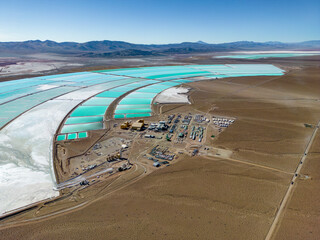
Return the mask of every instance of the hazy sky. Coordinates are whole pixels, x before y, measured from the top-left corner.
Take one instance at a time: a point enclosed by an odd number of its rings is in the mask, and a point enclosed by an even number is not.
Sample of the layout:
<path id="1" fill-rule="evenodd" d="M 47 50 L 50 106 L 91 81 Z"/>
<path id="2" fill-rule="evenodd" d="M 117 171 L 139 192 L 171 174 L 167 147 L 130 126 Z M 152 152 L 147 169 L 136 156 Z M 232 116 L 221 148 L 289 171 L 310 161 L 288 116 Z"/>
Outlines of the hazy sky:
<path id="1" fill-rule="evenodd" d="M 94 40 L 118 40 L 136 43 L 172 43 L 186 41 L 196 41 L 200 40 L 211 43 L 227 42 L 243 40 L 258 41 L 278 41 L 291 42 L 320 39 L 320 0 L 314 0 L 184 0 L 54 0 L 0 0 L 0 41 L 19 41 L 41 39 L 39 40 L 72 41 L 84 42 Z"/>

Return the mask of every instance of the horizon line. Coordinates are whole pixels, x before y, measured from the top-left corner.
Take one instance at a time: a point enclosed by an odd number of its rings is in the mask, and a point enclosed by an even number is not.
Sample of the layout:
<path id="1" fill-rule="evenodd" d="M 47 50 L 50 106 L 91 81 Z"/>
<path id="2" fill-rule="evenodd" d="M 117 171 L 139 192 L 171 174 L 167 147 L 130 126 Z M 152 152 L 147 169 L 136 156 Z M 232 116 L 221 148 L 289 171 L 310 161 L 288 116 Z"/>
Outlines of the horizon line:
<path id="1" fill-rule="evenodd" d="M 289 44 L 316 41 L 320 41 L 320 39 L 316 39 L 300 41 L 286 42 L 279 41 L 275 40 L 271 41 L 263 41 L 243 40 L 234 41 L 226 42 L 221 42 L 211 43 L 200 40 L 196 41 L 184 41 L 180 42 L 164 43 L 140 43 L 130 42 L 122 40 L 110 40 L 106 39 L 100 40 L 91 40 L 82 42 L 72 41 L 59 41 L 47 39 L 46 40 L 34 39 L 31 39 L 27 40 L 20 40 L 4 41 L 0 41 L 0 43 L 12 43 L 17 42 L 17 43 L 37 41 L 43 42 L 50 41 L 58 43 L 79 43 L 81 44 L 91 42 L 101 42 L 105 41 L 116 42 L 122 42 L 139 45 L 137 44 L 146 45 L 168 45 L 172 44 L 191 43 L 197 43 L 201 42 L 204 44 L 223 44 L 230 43 L 245 42 L 264 43 L 273 43 L 271 42 L 278 43 L 285 43 Z"/>

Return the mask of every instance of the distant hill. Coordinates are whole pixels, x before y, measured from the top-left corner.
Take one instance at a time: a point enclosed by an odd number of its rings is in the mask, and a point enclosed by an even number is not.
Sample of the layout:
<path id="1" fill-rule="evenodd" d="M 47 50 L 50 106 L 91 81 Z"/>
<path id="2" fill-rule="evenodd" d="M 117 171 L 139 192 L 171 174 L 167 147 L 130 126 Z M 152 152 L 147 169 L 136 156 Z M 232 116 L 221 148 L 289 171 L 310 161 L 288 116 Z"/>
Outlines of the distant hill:
<path id="1" fill-rule="evenodd" d="M 41 53 L 75 54 L 80 56 L 95 57 L 112 57 L 135 56 L 152 56 L 189 53 L 214 52 L 230 51 L 267 50 L 320 50 L 320 40 L 307 41 L 303 42 L 295 43 L 269 42 L 262 42 L 243 41 L 215 44 L 211 44 L 200 41 L 196 42 L 185 42 L 174 44 L 136 44 L 120 41 L 110 41 L 106 40 L 102 41 L 92 41 L 83 43 L 71 42 L 62 42 L 60 43 L 48 40 L 45 41 L 35 40 L 19 42 L 0 42 L 0 52 L 5 53 L 18 53 L 22 54 Z"/>
<path id="2" fill-rule="evenodd" d="M 112 52 L 99 53 L 91 52 L 82 54 L 81 56 L 88 57 L 124 57 L 133 56 L 137 57 L 142 56 L 152 56 L 161 55 L 150 51 L 146 51 L 131 49 L 127 49 L 129 50 L 112 51 Z"/>

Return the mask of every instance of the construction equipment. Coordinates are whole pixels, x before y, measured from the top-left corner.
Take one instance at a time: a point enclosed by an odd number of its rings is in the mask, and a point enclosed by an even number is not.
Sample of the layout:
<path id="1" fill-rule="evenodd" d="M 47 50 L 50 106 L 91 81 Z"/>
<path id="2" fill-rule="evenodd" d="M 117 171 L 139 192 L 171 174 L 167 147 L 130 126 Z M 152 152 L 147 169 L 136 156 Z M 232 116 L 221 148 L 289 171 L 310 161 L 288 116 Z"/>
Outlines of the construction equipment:
<path id="1" fill-rule="evenodd" d="M 192 156 L 194 156 L 198 154 L 199 150 L 198 149 L 194 149 L 192 153 Z"/>
<path id="2" fill-rule="evenodd" d="M 171 141 L 171 139 L 173 135 L 171 134 L 169 135 L 168 133 L 166 136 L 166 140 L 169 141 Z"/>
<path id="3" fill-rule="evenodd" d="M 127 121 L 123 123 L 120 125 L 121 130 L 122 129 L 128 129 L 130 127 L 130 123 Z"/>
<path id="4" fill-rule="evenodd" d="M 118 170 L 119 172 L 124 171 L 132 168 L 131 167 L 131 166 L 128 162 L 127 164 L 125 163 L 123 164 L 122 165 L 122 166 L 118 168 Z"/>
<path id="5" fill-rule="evenodd" d="M 89 185 L 89 181 L 87 180 L 83 180 L 85 181 L 81 181 L 80 184 L 81 186 L 88 185 Z"/>
<path id="6" fill-rule="evenodd" d="M 120 150 L 120 152 L 116 154 L 110 156 L 105 159 L 109 162 L 110 162 L 118 160 L 122 158 L 122 150 Z"/>

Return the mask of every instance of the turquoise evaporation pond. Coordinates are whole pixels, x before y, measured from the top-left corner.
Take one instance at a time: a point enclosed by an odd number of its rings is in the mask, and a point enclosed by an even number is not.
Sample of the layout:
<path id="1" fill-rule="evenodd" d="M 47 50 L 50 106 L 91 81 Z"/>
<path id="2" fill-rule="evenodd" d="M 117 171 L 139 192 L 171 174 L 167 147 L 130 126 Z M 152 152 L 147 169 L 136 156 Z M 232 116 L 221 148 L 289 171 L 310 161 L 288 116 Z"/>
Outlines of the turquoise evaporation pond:
<path id="1" fill-rule="evenodd" d="M 179 80 L 174 80 L 171 82 L 176 82 L 181 84 L 182 83 L 189 83 L 193 81 L 189 80 L 186 80 L 183 79 Z"/>
<path id="2" fill-rule="evenodd" d="M 174 82 L 163 82 L 159 84 L 162 85 L 175 86 L 180 85 L 180 83 Z"/>
<path id="3" fill-rule="evenodd" d="M 97 95 L 96 96 L 96 97 L 111 98 L 116 98 L 124 94 L 126 92 L 116 92 L 106 91 Z"/>
<path id="4" fill-rule="evenodd" d="M 141 89 L 153 89 L 160 90 L 165 89 L 170 87 L 172 86 L 157 84 L 156 84 L 142 88 Z M 140 89 L 136 90 L 139 91 Z"/>
<path id="5" fill-rule="evenodd" d="M 139 77 L 154 78 L 158 80 L 170 80 L 180 78 L 202 76 L 211 75 L 213 71 L 218 75 L 226 75 L 233 74 L 233 76 L 252 76 L 252 74 L 260 74 L 272 76 L 277 73 L 280 75 L 284 72 L 280 69 L 275 67 L 276 66 L 266 64 L 262 65 L 250 64 L 238 64 L 238 66 L 230 64 L 232 65 L 204 65 L 206 66 L 198 65 L 177 66 L 157 67 L 151 67 L 131 69 L 120 69 L 116 74 L 120 74 L 124 73 L 129 76 L 134 76 L 129 73 L 138 73 Z"/>
<path id="6" fill-rule="evenodd" d="M 131 88 L 127 89 L 124 89 L 127 87 L 119 87 L 117 88 L 111 89 L 99 94 L 94 97 L 93 97 L 85 102 L 71 113 L 71 117 L 93 116 L 95 116 L 104 115 L 107 108 L 110 103 L 114 101 L 115 97 L 118 97 L 122 95 L 126 91 L 118 92 L 116 91 L 120 88 L 122 88 L 122 90 L 131 90 Z M 157 81 L 147 81 L 141 80 L 145 82 L 144 84 L 150 84 Z M 142 84 L 132 83 L 127 85 L 134 85 L 139 86 L 144 85 Z M 66 123 L 70 125 L 70 120 L 67 120 Z M 117 92 L 110 91 L 113 90 Z"/>
<path id="7" fill-rule="evenodd" d="M 188 65 L 184 66 L 175 66 L 157 67 L 153 67 L 143 68 L 139 69 L 140 78 L 143 73 L 143 72 L 140 71 L 145 71 L 148 73 L 159 73 L 158 71 L 160 71 L 160 73 L 168 74 L 175 74 L 179 75 L 183 73 L 188 74 L 193 74 L 195 69 L 202 69 L 206 72 L 204 68 L 205 67 L 215 68 L 217 70 L 222 70 L 228 69 L 228 65 Z M 127 73 L 134 72 L 134 68 L 133 70 L 129 69 L 126 69 L 125 72 Z M 238 64 L 247 67 L 245 68 L 250 67 L 251 64 Z M 271 66 L 273 65 L 268 65 Z M 124 70 L 123 68 L 122 71 Z M 204 72 L 199 72 L 202 73 Z"/>
<path id="8" fill-rule="evenodd" d="M 8 81 L 0 82 L 0 88 L 5 87 L 7 87 L 7 89 L 11 89 L 13 86 L 17 86 L 20 85 L 24 87 L 30 86 L 34 85 L 47 84 L 47 83 L 56 85 L 57 82 L 63 82 L 60 80 L 56 80 L 53 78 L 57 76 L 55 75 L 51 75 L 49 76 L 45 76 L 30 78 L 21 79 Z M 65 83 L 67 84 L 71 83 L 69 82 L 70 83 Z M 87 73 L 90 74 L 92 73 Z"/>
<path id="9" fill-rule="evenodd" d="M 183 75 L 197 74 L 197 72 L 199 73 L 200 71 L 195 72 L 195 69 L 192 69 L 185 66 L 165 66 L 163 67 L 148 67 L 144 68 L 128 69 L 120 69 L 117 71 L 113 71 L 113 74 L 124 75 L 134 77 L 142 77 L 151 79 L 156 78 L 161 78 L 170 77 L 170 79 L 162 79 L 160 80 L 165 80 L 176 79 Z M 176 76 L 177 77 L 172 77 L 172 76 Z M 203 71 L 200 73 L 204 73 Z"/>
<path id="10" fill-rule="evenodd" d="M 92 98 L 83 103 L 82 105 L 87 106 L 100 106 L 98 105 L 102 106 L 109 105 L 116 99 L 114 98 L 108 98 L 96 97 L 92 97 Z"/>
<path id="11" fill-rule="evenodd" d="M 104 115 L 108 107 L 109 106 L 80 106 L 74 110 L 71 114 L 70 116 L 73 117 L 90 116 L 95 116 Z"/>
<path id="12" fill-rule="evenodd" d="M 136 114 L 118 114 L 114 115 L 114 118 L 117 119 L 131 118 L 138 117 L 148 117 L 152 116 L 151 113 L 140 113 Z"/>
<path id="13" fill-rule="evenodd" d="M 18 83 L 26 83 L 34 81 L 41 80 L 39 77 L 34 77 L 36 78 L 29 78 L 16 80 L 6 81 L 0 82 L 0 86 L 1 88 L 7 86 L 20 84 Z"/>
<path id="14" fill-rule="evenodd" d="M 213 69 L 210 69 L 211 66 L 200 66 L 202 69 L 202 67 L 214 73 L 218 76 L 232 77 L 251 76 L 266 76 L 283 75 L 283 70 L 276 67 L 272 65 L 262 64 L 230 64 L 226 70 L 225 68 L 222 72 L 214 68 L 214 66 L 213 65 Z M 207 76 L 212 76 L 212 74 L 211 74 Z"/>
<path id="15" fill-rule="evenodd" d="M 268 53 L 264 54 L 252 54 L 234 55 L 218 56 L 215 58 L 229 58 L 246 59 L 252 59 L 271 58 L 279 58 L 294 57 L 311 56 L 320 55 L 320 53 Z"/>
<path id="16" fill-rule="evenodd" d="M 50 78 L 47 79 L 47 76 L 44 76 L 42 79 L 42 81 L 50 81 L 54 82 L 51 84 L 62 84 L 62 83 L 67 85 L 70 84 L 81 83 L 82 81 L 86 81 L 98 79 L 98 76 L 94 76 L 90 74 L 89 74 L 84 77 L 85 76 L 80 75 L 69 77 Z"/>
<path id="17" fill-rule="evenodd" d="M 89 90 L 92 89 L 94 90 L 101 89 L 101 91 L 105 90 L 104 91 L 103 93 L 99 94 L 99 98 L 100 96 L 104 97 L 108 97 L 107 95 L 109 95 L 109 97 L 113 97 L 117 97 L 123 94 L 125 92 L 118 94 L 120 93 L 113 93 L 108 90 L 110 89 L 122 85 L 134 82 L 135 80 L 125 78 L 127 79 L 122 79 L 114 81 L 106 82 L 108 83 L 103 83 L 98 85 L 90 86 L 87 88 L 85 88 Z"/>
<path id="18" fill-rule="evenodd" d="M 173 71 L 175 70 L 169 71 L 149 71 L 142 74 L 128 74 L 129 76 L 136 77 L 142 77 L 144 78 L 162 80 L 162 77 L 176 76 L 185 74 L 189 74 L 189 72 L 194 71 L 187 68 L 182 69 L 184 70 L 178 71 Z M 154 77 L 152 76 L 161 76 L 159 77 Z"/>
<path id="19" fill-rule="evenodd" d="M 87 132 L 81 132 L 79 133 L 78 134 L 78 138 L 85 138 L 89 135 L 88 134 Z"/>
<path id="20" fill-rule="evenodd" d="M 120 81 L 117 83 L 118 80 L 130 80 L 128 81 L 124 81 L 125 83 L 129 83 L 133 82 L 133 79 L 129 79 L 128 77 L 120 76 L 106 75 L 102 74 L 98 74 L 98 76 L 95 76 L 90 78 L 85 81 L 77 82 L 70 84 L 73 86 L 90 86 L 105 83 L 110 83 L 114 82 L 115 84 L 112 86 L 116 86 L 121 85 L 122 81 L 121 83 Z"/>
<path id="21" fill-rule="evenodd" d="M 0 85 L 0 91 L 5 92 L 5 93 L 0 94 L 0 104 L 20 97 L 39 92 L 44 91 L 48 91 L 41 89 L 41 85 L 51 85 L 56 86 L 60 85 L 79 86 L 89 86 L 92 84 L 73 83 L 60 80 L 52 81 L 54 80 L 48 81 L 39 79 L 40 77 L 35 78 L 26 79 L 3 82 L 7 84 Z M 130 79 L 128 81 L 127 77 L 98 74 L 95 74 L 94 78 L 99 78 L 96 82 L 95 80 L 91 81 L 92 75 L 86 82 L 94 83 L 95 84 L 108 82 L 102 85 L 113 87 L 125 83 L 130 83 L 134 81 Z M 75 78 L 79 76 L 78 75 L 69 77 Z M 100 79 L 100 75 L 104 79 Z M 86 74 L 91 76 L 91 73 Z M 117 80 L 123 80 L 118 82 Z M 13 85 L 12 82 L 16 82 Z M 49 76 L 44 76 L 47 77 Z"/>
<path id="22" fill-rule="evenodd" d="M 117 105 L 116 109 L 118 110 L 119 109 L 138 109 L 151 108 L 151 105 L 149 104 L 140 104 L 138 105 Z"/>
<path id="23" fill-rule="evenodd" d="M 177 73 L 160 74 L 156 75 L 151 75 L 146 78 L 155 79 L 161 79 L 167 77 L 171 77 L 175 76 L 179 78 L 183 77 L 194 76 L 196 75 L 197 76 L 204 74 L 211 74 L 210 72 L 202 71 L 194 71 L 196 69 L 192 69 L 193 71 L 187 72 L 189 71 Z"/>
<path id="24" fill-rule="evenodd" d="M 92 79 L 96 79 L 102 76 L 97 73 L 90 72 L 86 72 L 84 73 L 79 74 L 65 75 L 63 74 L 59 76 L 58 75 L 54 75 L 54 77 L 50 78 L 50 76 L 45 76 L 41 78 L 48 80 L 47 79 L 54 81 L 62 81 L 77 82 L 81 82 Z"/>
<path id="25" fill-rule="evenodd" d="M 151 73 L 154 73 L 155 71 L 154 69 L 150 69 L 136 68 L 128 68 L 126 69 L 108 70 L 104 71 L 104 73 L 108 73 L 109 72 L 113 74 L 122 75 L 124 75 L 132 77 L 142 77 Z"/>
<path id="26" fill-rule="evenodd" d="M 12 92 L 13 91 L 20 89 L 26 88 L 31 86 L 35 86 L 45 84 L 51 84 L 55 82 L 51 81 L 36 80 L 36 81 L 29 82 L 17 83 L 17 84 L 0 87 L 0 93 Z"/>
<path id="27" fill-rule="evenodd" d="M 161 82 L 156 80 L 151 80 L 137 79 L 138 80 L 140 81 L 138 82 L 132 83 L 126 86 L 135 87 L 136 87 L 136 88 L 152 84 L 159 83 Z"/>
<path id="28" fill-rule="evenodd" d="M 118 115 L 114 115 L 115 120 L 116 119 L 125 118 L 125 115 L 124 114 L 120 114 Z"/>
<path id="29" fill-rule="evenodd" d="M 201 74 L 191 74 L 180 76 L 175 76 L 169 77 L 159 78 L 156 80 L 166 81 L 179 79 L 184 78 L 189 78 L 196 77 L 205 76 L 209 74 L 212 74 L 210 73 L 205 73 Z"/>
<path id="30" fill-rule="evenodd" d="M 66 139 L 66 135 L 64 134 L 62 135 L 58 135 L 57 137 L 57 141 L 62 141 Z"/>
<path id="31" fill-rule="evenodd" d="M 140 73 L 148 71 L 150 71 L 154 72 L 158 70 L 159 71 L 163 71 L 176 70 L 185 68 L 185 66 L 156 66 L 152 67 L 148 67 L 130 68 L 116 69 L 102 70 L 98 70 L 94 72 L 111 72 L 114 74 L 118 73 L 123 72 L 127 73 L 128 72 Z"/>
<path id="32" fill-rule="evenodd" d="M 125 97 L 128 98 L 126 97 L 131 98 L 153 98 L 158 94 L 156 93 L 147 93 L 137 92 L 133 92 L 129 94 Z"/>
<path id="33" fill-rule="evenodd" d="M 123 85 L 129 84 L 135 82 L 137 81 L 134 79 L 127 78 L 121 77 L 123 78 L 118 80 L 112 81 L 110 81 L 104 84 L 101 85 L 106 85 L 110 88 L 113 88 L 118 87 L 122 85 Z"/>
<path id="34" fill-rule="evenodd" d="M 118 87 L 113 89 L 108 90 L 111 92 L 121 92 L 125 93 L 133 90 L 137 88 L 138 87 L 134 87 L 120 86 L 122 87 Z"/>
<path id="35" fill-rule="evenodd" d="M 90 86 L 98 84 L 105 83 L 110 81 L 114 81 L 113 80 L 107 79 L 99 79 L 95 80 L 82 82 L 80 82 L 69 84 L 72 86 Z"/>
<path id="36" fill-rule="evenodd" d="M 30 87 L 21 89 L 15 90 L 14 91 L 1 94 L 0 95 L 0 104 L 4 103 L 5 102 L 10 101 L 14 99 L 39 92 L 43 91 L 45 91 L 38 88 L 40 87 L 36 86 L 34 86 Z"/>
<path id="37" fill-rule="evenodd" d="M 157 80 L 144 80 L 143 82 L 139 83 L 137 83 L 137 85 L 141 85 L 142 87 L 141 83 L 143 83 L 143 87 L 145 85 L 151 84 L 158 83 L 160 82 Z"/>
<path id="38" fill-rule="evenodd" d="M 83 103 L 82 106 L 80 106 L 72 112 L 70 116 L 67 120 L 65 124 L 70 124 L 85 123 L 86 121 L 90 121 L 94 120 L 89 118 L 84 119 L 84 116 L 99 116 L 104 115 L 106 110 L 108 106 L 104 105 L 109 105 L 115 98 L 116 97 L 121 96 L 127 90 L 132 90 L 126 86 L 132 86 L 133 90 L 137 87 L 142 86 L 147 84 L 151 84 L 156 82 L 158 81 L 146 80 L 140 80 L 144 82 L 135 83 L 131 83 L 123 87 L 119 87 L 117 88 L 111 89 L 99 94 Z M 120 89 L 121 88 L 122 92 L 116 92 L 120 90 Z M 101 119 L 97 119 L 95 120 L 102 121 L 102 119 Z"/>
<path id="39" fill-rule="evenodd" d="M 96 123 L 88 123 L 84 124 L 68 125 L 64 125 L 61 131 L 61 133 L 65 133 L 80 132 L 88 131 L 93 130 L 98 130 L 103 128 L 103 124 L 102 122 L 98 122 Z"/>
<path id="40" fill-rule="evenodd" d="M 115 114 L 119 114 L 134 113 L 149 113 L 153 111 L 149 108 L 150 109 L 117 109 L 115 112 Z"/>
<path id="41" fill-rule="evenodd" d="M 151 115 L 151 113 L 142 113 L 140 114 L 126 114 L 126 118 L 143 117 L 150 117 Z"/>
<path id="42" fill-rule="evenodd" d="M 146 98 L 125 98 L 121 100 L 119 104 L 122 105 L 129 105 L 146 104 L 151 104 L 153 99 L 154 98 L 148 98 L 150 99 Z"/>
<path id="43" fill-rule="evenodd" d="M 146 93 L 156 93 L 156 94 L 161 92 L 166 89 L 156 89 L 148 88 L 144 88 L 142 89 L 137 90 L 137 92 Z"/>
<path id="44" fill-rule="evenodd" d="M 159 81 L 164 81 L 162 82 L 169 81 L 179 79 L 186 77 L 184 75 L 183 77 L 177 76 L 172 76 L 168 77 L 160 78 L 156 79 Z"/>
<path id="45" fill-rule="evenodd" d="M 278 71 L 283 71 L 282 69 L 278 68 L 271 64 L 228 64 L 224 65 L 190 65 L 190 67 L 200 69 L 212 69 L 224 71 L 227 70 L 231 70 L 236 68 L 240 68 L 248 70 L 249 69 L 261 69 L 259 70 L 272 69 Z"/>
<path id="46" fill-rule="evenodd" d="M 222 74 L 225 70 L 226 71 L 233 68 L 226 66 L 228 65 L 191 65 L 188 67 L 200 70 L 210 71 L 214 71 L 221 72 L 222 70 Z"/>
<path id="47" fill-rule="evenodd" d="M 77 134 L 75 133 L 71 133 L 73 134 L 68 134 L 67 138 L 68 140 L 72 140 L 77 138 Z"/>
<path id="48" fill-rule="evenodd" d="M 128 84 L 123 86 L 120 86 L 116 88 L 111 89 L 108 91 L 117 92 L 126 92 L 131 91 L 137 88 L 152 84 L 152 83 L 157 82 L 158 84 L 158 81 L 141 80 L 141 82 Z"/>
<path id="49" fill-rule="evenodd" d="M 94 116 L 92 117 L 70 117 L 66 120 L 65 124 L 67 125 L 74 124 L 87 123 L 98 122 L 102 122 L 103 120 L 103 116 Z"/>
<path id="50" fill-rule="evenodd" d="M 59 80 L 65 80 L 69 78 L 77 77 L 81 75 L 90 75 L 93 73 L 91 72 L 77 72 L 73 73 L 60 74 L 54 75 L 50 75 L 38 77 L 38 78 L 43 79 L 49 79 L 55 81 L 56 79 Z"/>
<path id="51" fill-rule="evenodd" d="M 98 74 L 92 73 L 88 75 L 79 75 L 81 76 L 73 77 L 71 80 L 69 77 L 69 80 L 73 82 L 78 83 L 89 81 L 100 79 L 104 77 L 105 76 Z M 64 80 L 62 81 L 66 81 L 68 80 Z"/>
<path id="52" fill-rule="evenodd" d="M 162 91 L 172 87 L 172 86 L 152 86 L 148 87 L 142 88 L 136 91 L 136 92 L 149 93 L 158 93 L 162 92 Z"/>
<path id="53" fill-rule="evenodd" d="M 9 121 L 13 119 L 24 112 L 37 105 L 44 102 L 56 97 L 74 90 L 79 88 L 69 87 L 58 87 L 60 88 L 55 88 L 40 92 L 17 99 L 4 104 L 0 105 L 0 117 L 1 121 L 0 126 L 1 127 L 7 123 Z"/>
<path id="54" fill-rule="evenodd" d="M 195 70 L 190 68 L 189 69 L 188 65 L 184 65 L 186 66 L 170 66 L 152 67 L 147 67 L 143 68 L 145 74 L 155 73 L 159 74 L 160 73 L 168 74 L 173 73 L 180 73 L 191 72 Z"/>

